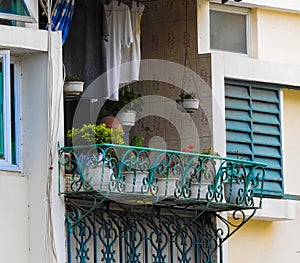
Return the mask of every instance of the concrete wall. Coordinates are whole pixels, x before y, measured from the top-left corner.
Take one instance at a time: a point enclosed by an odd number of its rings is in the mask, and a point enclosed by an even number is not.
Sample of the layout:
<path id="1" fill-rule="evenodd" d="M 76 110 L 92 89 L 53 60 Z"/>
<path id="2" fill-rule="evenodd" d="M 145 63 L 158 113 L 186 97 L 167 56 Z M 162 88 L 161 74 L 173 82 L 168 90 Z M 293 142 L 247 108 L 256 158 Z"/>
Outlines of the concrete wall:
<path id="1" fill-rule="evenodd" d="M 57 153 L 55 149 L 52 176 L 48 178 L 49 165 L 49 117 L 48 113 L 49 89 L 53 88 L 55 99 L 62 98 L 62 62 L 60 33 L 52 33 L 52 45 L 51 52 L 53 61 L 54 77 L 53 85 L 49 87 L 48 70 L 48 37 L 47 32 L 26 28 L 0 26 L 0 31 L 8 34 L 0 34 L 0 48 L 10 51 L 11 55 L 18 64 L 20 70 L 17 77 L 19 79 L 18 88 L 20 92 L 20 124 L 21 158 L 20 171 L 16 172 L 0 171 L 0 207 L 2 211 L 0 218 L 0 245 L 2 253 L 1 261 L 13 263 L 21 262 L 25 263 L 50 262 L 54 257 L 51 252 L 52 246 L 56 247 L 56 254 L 59 262 L 65 262 L 64 209 L 63 197 L 58 196 L 58 184 Z M 55 107 L 56 112 L 52 119 L 57 122 L 57 126 L 51 130 L 57 136 L 52 145 L 56 146 L 58 141 L 63 142 L 63 122 L 62 99 Z M 52 181 L 50 193 L 47 197 L 46 193 L 48 180 Z M 50 206 L 51 208 L 53 229 L 50 225 Z"/>
<path id="2" fill-rule="evenodd" d="M 235 5 L 241 6 L 254 7 L 251 11 L 252 52 L 249 57 L 226 53 L 218 52 L 212 54 L 212 84 L 215 102 L 213 108 L 215 113 L 224 109 L 224 78 L 229 78 L 278 84 L 282 85 L 282 117 L 284 176 L 285 194 L 300 195 L 300 181 L 298 163 L 300 141 L 299 136 L 300 122 L 298 117 L 300 108 L 300 90 L 288 89 L 288 84 L 298 89 L 300 85 L 299 47 L 300 41 L 298 31 L 300 23 L 300 17 L 296 8 L 293 12 L 279 11 L 284 7 L 276 5 L 281 1 L 274 1 L 277 10 L 271 10 L 273 3 L 265 1 L 245 1 Z M 256 216 L 231 237 L 228 242 L 228 258 L 225 257 L 225 262 L 265 263 L 300 262 L 300 247 L 299 242 L 300 228 L 300 202 L 287 200 L 279 200 L 264 198 L 263 203 L 263 209 L 257 211 Z M 221 117 L 214 117 L 214 141 L 215 149 L 222 153 L 226 149 L 224 144 L 225 138 L 225 128 Z M 260 9 L 261 5 L 268 9 Z M 230 213 L 228 218 L 232 220 Z M 202 9 L 200 13 L 205 13 Z M 224 117 L 224 112 L 220 114 Z"/>
<path id="3" fill-rule="evenodd" d="M 264 60 L 287 63 L 295 64 L 299 64 L 300 56 L 299 48 L 300 44 L 300 37 L 298 33 L 300 26 L 300 14 L 290 13 L 260 9 L 257 9 L 257 24 L 258 58 Z"/>
<path id="4" fill-rule="evenodd" d="M 298 118 L 298 114 L 300 111 L 300 90 L 293 90 L 285 89 L 283 94 L 284 104 L 284 116 L 283 114 L 284 122 L 284 146 L 285 168 L 285 191 L 290 194 L 300 194 L 300 189 L 299 164 L 298 162 L 299 158 L 300 140 L 299 136 L 300 126 L 300 119 Z"/>
<path id="5" fill-rule="evenodd" d="M 0 239 L 1 255 L 1 261 L 14 263 L 21 262 L 27 263 L 29 258 L 29 247 L 28 216 L 28 179 L 19 173 L 0 171 L 0 208 L 1 212 L 0 221 L 0 229 L 1 235 Z"/>
<path id="6" fill-rule="evenodd" d="M 143 61 L 156 59 L 155 66 L 153 62 L 142 64 L 141 69 L 141 77 L 153 81 L 146 81 L 138 82 L 133 88 L 144 97 L 144 108 L 145 116 L 138 121 L 135 129 L 135 133 L 145 137 L 145 146 L 160 148 L 166 148 L 176 150 L 181 150 L 191 144 L 195 146 L 195 151 L 205 151 L 212 146 L 211 138 L 212 130 L 211 87 L 210 56 L 202 55 L 201 57 L 197 52 L 197 14 L 196 1 L 189 1 L 187 11 L 187 23 L 186 20 L 186 1 L 179 0 L 165 1 L 160 0 L 147 3 L 149 10 L 145 12 L 142 18 L 142 23 L 141 34 L 142 44 L 141 51 Z M 195 92 L 198 99 L 200 99 L 200 107 L 194 114 L 183 113 L 178 109 L 176 101 L 179 97 L 181 89 L 191 92 Z M 150 133 L 143 132 L 145 127 L 151 128 L 152 132 Z M 185 74 L 184 66 L 194 72 Z M 188 55 L 185 62 L 185 48 L 187 48 Z M 178 67 L 169 63 L 177 63 Z M 186 33 L 186 22 L 188 29 Z M 194 89 L 197 84 L 198 88 Z"/>
<path id="7" fill-rule="evenodd" d="M 281 263 L 286 261 L 291 262 L 299 262 L 300 258 L 300 246 L 299 242 L 300 230 L 300 202 L 295 202 L 292 209 L 295 213 L 292 220 L 274 221 L 266 221 L 252 220 L 239 230 L 229 241 L 229 262 L 239 262 L 242 257 L 244 263 L 261 262 Z M 283 114 L 284 124 L 283 128 L 284 136 L 285 177 L 285 192 L 291 194 L 300 194 L 300 179 L 298 171 L 298 162 L 300 141 L 299 137 L 300 123 L 298 116 L 300 109 L 300 90 L 292 90 L 284 89 L 283 94 Z M 276 209 L 280 209 L 278 203 Z M 274 202 L 274 208 L 276 205 Z"/>
<path id="8" fill-rule="evenodd" d="M 50 262 L 54 256 L 51 252 L 52 246 L 56 247 L 56 255 L 59 262 L 64 262 L 65 258 L 64 243 L 65 239 L 64 232 L 64 206 L 63 197 L 58 197 L 58 175 L 56 146 L 58 141 L 62 145 L 63 141 L 62 80 L 62 67 L 58 66 L 62 63 L 60 35 L 57 33 L 52 34 L 52 45 L 51 49 L 53 65 L 59 65 L 54 68 L 54 77 L 53 86 L 49 86 L 48 71 L 48 53 L 38 53 L 25 56 L 21 59 L 22 77 L 22 94 L 23 152 L 23 163 L 24 173 L 28 178 L 29 206 L 29 239 L 30 255 L 29 262 Z M 48 177 L 50 164 L 49 159 L 49 147 L 48 143 L 50 134 L 49 125 L 54 125 L 51 130 L 56 137 L 53 142 L 54 146 L 53 159 L 53 168 L 52 175 Z M 55 99 L 60 101 L 54 105 L 55 113 L 51 115 L 48 111 L 49 97 L 48 89 L 53 89 Z M 52 123 L 49 123 L 49 118 L 52 118 Z M 47 189 L 49 189 L 49 195 L 47 195 Z M 53 224 L 51 227 L 50 218 Z"/>
<path id="9" fill-rule="evenodd" d="M 47 162 L 47 144 L 48 136 L 47 103 L 47 91 L 46 87 L 47 73 L 47 53 L 42 54 L 38 53 L 25 58 L 21 61 L 22 75 L 22 81 L 23 87 L 22 91 L 23 99 L 22 111 L 23 117 L 23 136 L 24 140 L 23 149 L 23 164 L 24 172 L 28 178 L 29 204 L 29 213 L 30 217 L 29 222 L 30 248 L 30 262 L 36 262 L 43 258 L 45 251 L 45 242 L 40 241 L 45 240 L 46 224 L 46 192 Z"/>

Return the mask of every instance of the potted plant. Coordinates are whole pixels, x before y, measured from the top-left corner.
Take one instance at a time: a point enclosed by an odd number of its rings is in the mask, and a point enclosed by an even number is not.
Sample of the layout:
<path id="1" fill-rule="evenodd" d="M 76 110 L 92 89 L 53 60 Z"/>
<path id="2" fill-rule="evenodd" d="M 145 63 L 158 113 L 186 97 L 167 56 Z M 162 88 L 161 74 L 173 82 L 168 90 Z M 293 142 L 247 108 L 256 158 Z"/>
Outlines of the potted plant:
<path id="1" fill-rule="evenodd" d="M 118 101 L 114 101 L 108 100 L 105 102 L 104 109 L 102 109 L 104 114 L 110 114 L 117 117 L 117 119 L 121 122 L 123 126 L 133 126 L 135 125 L 136 117 L 137 113 L 142 111 L 142 107 L 143 103 L 141 99 L 140 100 L 141 95 L 136 93 L 128 88 L 124 87 L 119 93 L 119 99 Z"/>
<path id="2" fill-rule="evenodd" d="M 183 157 L 184 162 L 186 163 L 190 162 L 191 169 L 188 173 L 188 177 L 189 185 L 191 192 L 190 198 L 202 199 L 206 199 L 207 192 L 209 187 L 213 182 L 214 178 L 216 174 L 216 162 L 214 158 L 199 157 L 197 158 L 192 157 L 194 161 L 192 161 L 186 157 Z M 190 144 L 189 146 L 181 151 L 188 153 L 199 153 L 196 149 L 194 145 Z M 210 155 L 219 156 L 218 152 L 213 152 L 210 148 L 206 151 L 202 151 L 200 154 L 206 155 Z M 195 173 L 195 167 L 201 164 L 201 171 L 199 174 Z"/>
<path id="3" fill-rule="evenodd" d="M 144 171 L 139 160 L 144 158 L 144 155 L 134 149 L 131 150 L 133 151 L 128 151 L 127 154 L 126 158 L 125 163 L 121 172 L 125 177 L 125 191 L 128 193 L 142 193 L 142 189 L 143 183 L 144 178 L 148 176 L 148 171 Z M 132 140 L 130 144 L 131 146 L 138 147 L 143 147 L 143 145 L 144 137 L 138 136 L 135 135 Z"/>
<path id="4" fill-rule="evenodd" d="M 161 198 L 172 197 L 175 195 L 175 191 L 177 186 L 177 181 L 178 183 L 180 178 L 177 176 L 175 171 L 176 167 L 177 164 L 173 161 L 170 160 L 168 166 L 168 170 L 167 168 L 164 172 L 157 176 L 158 182 L 157 196 L 160 196 Z"/>
<path id="5" fill-rule="evenodd" d="M 63 90 L 65 95 L 72 96 L 76 96 L 80 94 L 83 90 L 84 82 L 80 80 L 81 79 L 77 76 L 67 76 L 64 83 Z"/>
<path id="6" fill-rule="evenodd" d="M 113 152 L 109 152 L 105 157 L 101 152 L 93 151 L 93 147 L 84 147 L 75 153 L 76 173 L 79 174 L 83 177 L 83 186 L 84 190 L 108 190 L 108 183 L 110 180 L 113 172 L 108 166 L 107 160 L 108 154 L 113 154 Z M 124 141 L 122 137 L 123 131 L 119 129 L 112 129 L 107 127 L 105 123 L 97 125 L 93 124 L 85 124 L 80 128 L 74 128 L 70 129 L 67 133 L 67 139 L 71 140 L 73 145 L 88 146 L 88 145 L 97 144 L 113 143 L 116 144 L 124 144 Z"/>
<path id="7" fill-rule="evenodd" d="M 195 99 L 195 93 L 187 93 L 183 91 L 179 94 L 180 99 L 175 101 L 181 106 L 180 108 L 181 110 L 181 107 L 185 109 L 188 113 L 192 113 L 196 111 L 199 107 L 199 101 L 196 97 Z"/>

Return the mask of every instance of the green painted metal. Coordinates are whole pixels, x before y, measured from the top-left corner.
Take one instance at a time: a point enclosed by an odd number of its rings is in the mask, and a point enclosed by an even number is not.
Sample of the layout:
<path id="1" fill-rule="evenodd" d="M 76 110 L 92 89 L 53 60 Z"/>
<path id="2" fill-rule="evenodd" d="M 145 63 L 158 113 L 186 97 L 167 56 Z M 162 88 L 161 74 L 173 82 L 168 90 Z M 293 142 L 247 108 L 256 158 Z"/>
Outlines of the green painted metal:
<path id="1" fill-rule="evenodd" d="M 259 190 L 262 194 L 265 171 L 265 164 L 256 162 L 199 154 L 123 145 L 103 144 L 59 148 L 59 174 L 64 177 L 65 182 L 59 192 L 65 196 L 67 206 L 66 221 L 68 262 L 110 262 L 146 262 L 217 263 L 222 263 L 222 248 L 224 242 L 253 216 L 257 208 L 261 207 L 262 195 L 254 201 L 254 191 Z M 217 212 L 233 210 L 233 218 L 230 222 Z M 253 210 L 250 217 L 245 217 L 244 208 Z M 221 224 L 222 228 L 217 225 L 217 219 Z"/>
<path id="2" fill-rule="evenodd" d="M 105 262 L 110 263 L 114 262 L 155 263 L 179 262 L 184 263 L 198 262 L 217 263 L 217 253 L 222 245 L 216 231 L 213 231 L 216 225 L 214 214 L 207 214 L 203 215 L 191 223 L 191 212 L 181 215 L 176 211 L 166 209 L 140 215 L 138 212 L 131 212 L 123 207 L 104 207 L 95 211 L 83 220 L 74 225 L 81 213 L 85 213 L 84 209 L 68 205 L 66 218 L 67 226 L 68 262 L 79 262 L 83 263 L 92 262 Z"/>
<path id="3" fill-rule="evenodd" d="M 101 199 L 105 198 L 119 202 L 135 205 L 144 205 L 187 206 L 191 205 L 205 207 L 207 203 L 210 210 L 230 210 L 234 207 L 246 208 L 260 207 L 265 173 L 265 164 L 236 159 L 192 153 L 129 146 L 125 145 L 102 144 L 98 145 L 59 148 L 60 176 L 64 176 L 65 182 L 65 189 L 59 189 L 60 193 L 71 195 L 89 194 Z M 254 198 L 254 192 L 260 193 L 257 203 Z"/>
<path id="4" fill-rule="evenodd" d="M 86 207 L 70 204 L 67 200 L 66 213 L 67 245 L 68 257 L 68 262 L 79 262 L 83 263 L 92 262 L 119 262 L 168 263 L 178 262 L 187 263 L 212 263 L 223 262 L 222 255 L 222 250 L 224 242 L 253 217 L 256 211 L 255 207 L 251 213 L 246 216 L 243 210 L 235 210 L 230 221 L 226 217 L 222 217 L 220 213 L 200 211 L 198 215 L 193 209 L 186 209 L 183 211 L 177 208 L 156 208 L 142 212 L 139 210 L 133 210 L 132 207 L 114 203 L 103 204 L 89 214 Z M 83 214 L 88 214 L 85 218 L 80 217 Z"/>
<path id="5" fill-rule="evenodd" d="M 268 84 L 263 84 L 231 80 L 225 80 L 226 88 L 225 87 L 226 120 L 227 154 L 230 157 L 242 158 L 246 160 L 263 162 L 267 164 L 264 188 L 264 195 L 283 196 L 283 179 L 282 160 L 281 137 L 280 105 L 279 86 Z"/>

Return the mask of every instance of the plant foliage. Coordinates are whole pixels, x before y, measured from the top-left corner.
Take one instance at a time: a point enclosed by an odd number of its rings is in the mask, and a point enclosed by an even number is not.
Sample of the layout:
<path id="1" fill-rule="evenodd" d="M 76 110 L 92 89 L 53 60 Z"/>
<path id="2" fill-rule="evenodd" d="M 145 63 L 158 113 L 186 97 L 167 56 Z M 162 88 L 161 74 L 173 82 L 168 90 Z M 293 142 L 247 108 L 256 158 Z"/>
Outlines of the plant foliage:
<path id="1" fill-rule="evenodd" d="M 71 141 L 73 145 L 77 145 L 98 144 L 112 143 L 115 144 L 124 144 L 124 141 L 122 137 L 123 135 L 123 131 L 118 129 L 114 129 L 108 128 L 107 129 L 106 124 L 101 124 L 97 125 L 93 124 L 85 124 L 80 128 L 73 128 L 67 131 L 67 138 Z"/>

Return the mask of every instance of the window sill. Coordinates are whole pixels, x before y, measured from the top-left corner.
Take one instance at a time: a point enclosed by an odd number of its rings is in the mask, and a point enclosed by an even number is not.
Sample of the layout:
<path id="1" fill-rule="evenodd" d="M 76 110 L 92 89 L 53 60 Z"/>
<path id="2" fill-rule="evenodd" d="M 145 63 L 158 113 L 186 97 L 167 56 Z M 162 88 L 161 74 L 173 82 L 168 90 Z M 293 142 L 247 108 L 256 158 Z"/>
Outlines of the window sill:
<path id="1" fill-rule="evenodd" d="M 246 53 L 248 54 L 242 53 L 234 52 L 219 50 L 210 49 L 210 50 L 205 51 L 207 52 L 202 52 L 200 51 L 199 55 L 204 54 L 209 54 L 207 53 L 212 54 L 222 55 L 231 56 L 236 56 L 240 57 L 251 58 L 250 54 Z"/>
<path id="2" fill-rule="evenodd" d="M 256 220 L 269 221 L 277 221 L 292 220 L 296 219 L 296 204 L 294 200 L 276 199 L 264 198 L 262 202 L 262 209 L 258 209 L 252 219 Z M 245 211 L 246 216 L 250 216 L 251 212 L 249 211 Z M 228 212 L 228 216 L 232 216 L 232 212 Z"/>
<path id="3" fill-rule="evenodd" d="M 18 172 L 18 174 L 21 170 L 19 166 L 18 165 L 14 165 L 6 162 L 3 160 L 1 160 L 0 163 L 0 172 L 3 172 L 1 171 L 6 172 L 4 171 L 13 172 Z"/>

